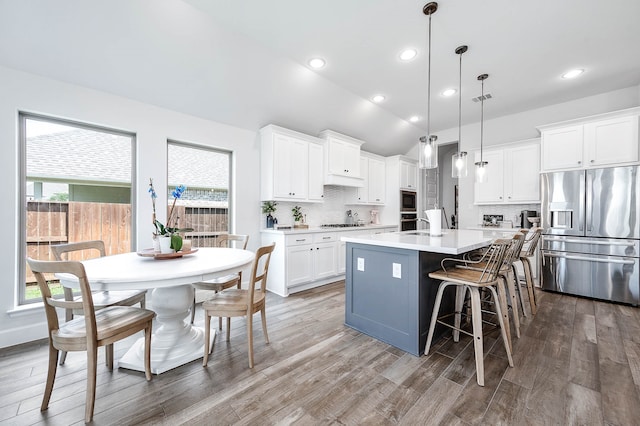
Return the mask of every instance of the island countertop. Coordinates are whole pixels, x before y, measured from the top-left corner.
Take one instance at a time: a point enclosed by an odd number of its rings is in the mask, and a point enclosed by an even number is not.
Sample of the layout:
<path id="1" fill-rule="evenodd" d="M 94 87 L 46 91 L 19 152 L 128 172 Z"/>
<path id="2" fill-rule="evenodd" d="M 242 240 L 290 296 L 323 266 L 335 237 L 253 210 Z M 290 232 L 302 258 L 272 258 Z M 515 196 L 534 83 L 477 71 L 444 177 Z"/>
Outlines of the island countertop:
<path id="1" fill-rule="evenodd" d="M 519 230 L 512 228 L 500 228 L 488 230 L 453 230 L 449 229 L 443 230 L 442 236 L 437 237 L 431 236 L 427 230 L 410 231 L 357 236 L 345 236 L 340 239 L 346 242 L 412 250 L 436 253 L 458 255 L 478 248 L 485 247 L 498 238 L 510 238 Z"/>

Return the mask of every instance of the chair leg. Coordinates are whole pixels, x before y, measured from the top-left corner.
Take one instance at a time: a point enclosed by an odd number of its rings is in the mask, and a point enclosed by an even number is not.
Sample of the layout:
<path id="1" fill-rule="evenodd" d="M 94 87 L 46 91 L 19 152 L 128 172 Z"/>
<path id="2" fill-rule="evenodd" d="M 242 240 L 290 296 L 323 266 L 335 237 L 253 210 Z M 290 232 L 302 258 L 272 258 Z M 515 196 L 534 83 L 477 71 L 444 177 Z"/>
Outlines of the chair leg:
<path id="1" fill-rule="evenodd" d="M 195 289 L 194 291 L 194 295 L 191 310 L 191 324 L 194 324 L 195 316 L 196 304 Z"/>
<path id="2" fill-rule="evenodd" d="M 48 407 L 52 391 L 54 384 L 56 374 L 58 359 L 58 350 L 56 349 L 49 342 L 49 359 L 47 377 L 43 399 L 41 406 L 41 411 L 45 411 Z"/>
<path id="3" fill-rule="evenodd" d="M 247 334 L 248 344 L 249 364 L 249 368 L 253 368 L 254 364 L 253 355 L 253 317 L 252 313 L 248 313 L 246 318 L 247 324 Z"/>
<path id="4" fill-rule="evenodd" d="M 146 293 L 145 295 L 140 302 L 140 306 L 142 309 L 146 309 Z"/>
<path id="5" fill-rule="evenodd" d="M 86 394 L 85 417 L 85 422 L 88 423 L 92 421 L 94 409 L 96 388 L 97 370 L 97 346 L 92 349 L 87 348 L 87 385 Z"/>
<path id="6" fill-rule="evenodd" d="M 508 312 L 508 307 L 505 287 L 504 283 L 502 279 L 498 279 L 496 284 L 497 290 L 497 299 L 493 299 L 495 303 L 500 305 L 500 312 L 502 319 L 501 324 L 504 324 L 504 329 L 506 333 L 508 345 L 509 348 L 512 352 L 512 341 L 511 337 L 510 324 Z"/>
<path id="7" fill-rule="evenodd" d="M 515 283 L 515 287 L 518 294 L 521 311 L 524 317 L 528 317 L 527 316 L 526 310 L 524 304 L 524 300 L 519 279 L 515 265 L 516 264 L 512 264 L 512 271 Z"/>
<path id="8" fill-rule="evenodd" d="M 263 304 L 261 311 L 262 327 L 265 340 L 265 341 L 268 345 L 269 341 L 267 330 L 266 315 L 266 308 Z"/>
<path id="9" fill-rule="evenodd" d="M 113 370 L 114 350 L 114 344 L 110 344 L 105 346 L 105 359 L 106 357 L 105 363 L 110 372 Z"/>
<path id="10" fill-rule="evenodd" d="M 230 339 L 230 327 L 231 321 L 230 317 L 227 317 L 226 326 L 226 341 L 229 341 Z"/>
<path id="11" fill-rule="evenodd" d="M 149 321 L 148 325 L 145 329 L 144 333 L 145 337 L 145 374 L 147 382 L 152 380 L 151 367 L 151 345 L 152 325 L 152 321 Z"/>
<path id="12" fill-rule="evenodd" d="M 211 318 L 206 310 L 205 311 L 205 324 L 204 349 L 203 366 L 206 367 L 208 362 L 209 351 L 210 333 L 210 320 Z"/>
<path id="13" fill-rule="evenodd" d="M 218 317 L 219 321 L 219 330 L 222 330 L 222 317 Z"/>
<path id="14" fill-rule="evenodd" d="M 59 365 L 64 365 L 64 364 L 66 360 L 67 352 L 65 351 L 60 351 Z"/>
<path id="15" fill-rule="evenodd" d="M 438 314 L 444 290 L 450 283 L 442 282 L 439 287 L 437 292 L 430 323 L 427 339 L 424 351 L 424 355 L 428 355 L 432 341 L 435 328 L 437 322 Z"/>
<path id="16" fill-rule="evenodd" d="M 455 302 L 454 319 L 453 340 L 455 342 L 459 342 L 460 329 L 461 323 L 462 310 L 464 307 L 464 302 L 466 295 L 466 288 L 463 286 L 457 285 L 456 288 Z"/>
<path id="17" fill-rule="evenodd" d="M 529 259 L 525 257 L 522 257 L 521 260 L 523 264 L 523 268 L 525 273 L 525 278 L 531 307 L 532 315 L 535 315 L 537 311 L 537 304 L 535 299 L 535 295 L 533 285 L 533 281 L 531 265 Z"/>
<path id="18" fill-rule="evenodd" d="M 482 323 L 482 314 L 479 290 L 477 287 L 468 286 L 470 294 L 471 304 L 471 312 L 473 331 L 474 347 L 476 368 L 477 382 L 479 386 L 484 386 L 484 370 L 483 361 L 484 357 L 483 346 Z"/>
<path id="19" fill-rule="evenodd" d="M 510 367 L 514 366 L 512 357 L 511 352 L 507 338 L 506 327 L 502 319 L 503 319 L 502 310 L 500 305 L 501 304 L 497 302 L 498 296 L 495 289 L 493 287 L 489 287 L 493 297 L 496 310 L 497 316 L 500 326 L 502 338 Z"/>
<path id="20" fill-rule="evenodd" d="M 515 288 L 513 280 L 509 272 L 504 275 L 504 280 L 508 289 L 509 297 L 511 304 L 513 320 L 517 338 L 520 338 L 521 334 L 520 331 L 520 323 L 517 297 L 515 293 Z"/>

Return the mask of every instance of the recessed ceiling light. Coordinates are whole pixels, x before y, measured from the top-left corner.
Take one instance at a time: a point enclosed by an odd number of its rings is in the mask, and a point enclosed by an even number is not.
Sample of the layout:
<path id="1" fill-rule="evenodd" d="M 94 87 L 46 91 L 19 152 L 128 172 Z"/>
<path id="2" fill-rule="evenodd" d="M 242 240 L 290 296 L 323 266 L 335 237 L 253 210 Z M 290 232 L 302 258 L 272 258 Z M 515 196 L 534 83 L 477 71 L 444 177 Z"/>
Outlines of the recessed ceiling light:
<path id="1" fill-rule="evenodd" d="M 413 123 L 420 121 L 420 117 L 415 115 L 413 117 L 412 115 L 409 119 L 410 122 Z"/>
<path id="2" fill-rule="evenodd" d="M 410 61 L 414 59 L 417 55 L 417 50 L 413 49 L 414 48 L 410 48 L 402 51 L 399 56 L 402 61 Z"/>
<path id="3" fill-rule="evenodd" d="M 575 78 L 580 75 L 584 72 L 584 69 L 572 69 L 572 70 L 565 72 L 567 73 L 562 74 L 562 78 L 565 79 L 570 79 Z"/>
<path id="4" fill-rule="evenodd" d="M 371 100 L 376 103 L 380 103 L 384 101 L 385 100 L 385 96 L 379 94 L 374 96 L 373 96 Z"/>
<path id="5" fill-rule="evenodd" d="M 314 58 L 310 60 L 309 61 L 308 63 L 310 67 L 315 69 L 319 69 L 323 68 L 326 64 L 325 60 L 324 60 L 320 58 Z"/>
<path id="6" fill-rule="evenodd" d="M 455 89 L 447 89 L 442 92 L 442 94 L 443 96 L 448 97 L 453 96 L 458 91 Z"/>

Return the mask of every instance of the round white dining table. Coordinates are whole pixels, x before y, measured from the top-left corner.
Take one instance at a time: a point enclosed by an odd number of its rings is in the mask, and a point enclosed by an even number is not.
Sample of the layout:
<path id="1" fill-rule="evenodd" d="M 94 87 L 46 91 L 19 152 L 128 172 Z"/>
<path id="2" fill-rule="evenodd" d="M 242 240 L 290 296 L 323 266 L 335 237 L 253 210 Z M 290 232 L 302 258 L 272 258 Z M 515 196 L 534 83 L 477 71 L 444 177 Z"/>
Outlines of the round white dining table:
<path id="1" fill-rule="evenodd" d="M 199 248 L 197 252 L 177 258 L 165 258 L 143 257 L 134 252 L 103 257 L 82 261 L 92 290 L 120 290 L 153 289 L 151 302 L 152 308 L 157 314 L 153 330 L 151 348 L 151 371 L 155 374 L 159 374 L 202 357 L 204 348 L 204 329 L 193 326 L 186 319 L 193 301 L 194 290 L 190 283 L 207 280 L 241 271 L 251 264 L 256 254 L 250 251 L 232 248 Z M 118 362 L 119 367 L 140 371 L 144 371 L 144 338 L 140 338 Z M 64 287 L 79 288 L 78 280 L 74 275 L 61 273 L 55 275 Z M 212 330 L 212 345 L 216 330 Z"/>

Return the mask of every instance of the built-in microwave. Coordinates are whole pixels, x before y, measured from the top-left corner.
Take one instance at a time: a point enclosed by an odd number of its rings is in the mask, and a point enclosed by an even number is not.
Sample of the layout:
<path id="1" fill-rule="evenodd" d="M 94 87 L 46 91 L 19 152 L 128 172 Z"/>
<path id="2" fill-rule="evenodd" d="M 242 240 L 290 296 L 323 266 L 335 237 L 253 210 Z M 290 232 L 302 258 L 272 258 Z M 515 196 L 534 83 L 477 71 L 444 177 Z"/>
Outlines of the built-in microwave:
<path id="1" fill-rule="evenodd" d="M 405 191 L 401 191 L 401 195 L 400 200 L 401 211 L 404 212 L 408 211 L 415 212 L 417 211 L 416 192 Z"/>

